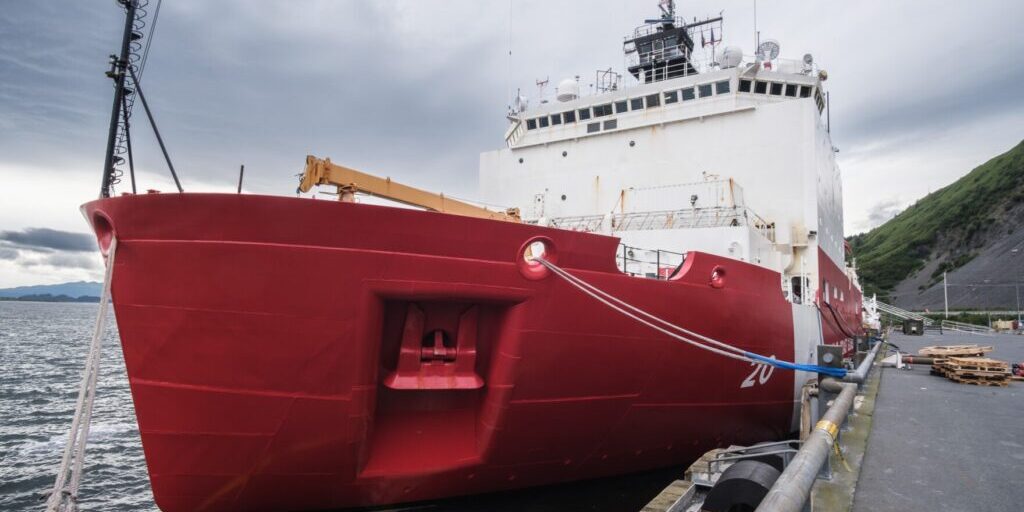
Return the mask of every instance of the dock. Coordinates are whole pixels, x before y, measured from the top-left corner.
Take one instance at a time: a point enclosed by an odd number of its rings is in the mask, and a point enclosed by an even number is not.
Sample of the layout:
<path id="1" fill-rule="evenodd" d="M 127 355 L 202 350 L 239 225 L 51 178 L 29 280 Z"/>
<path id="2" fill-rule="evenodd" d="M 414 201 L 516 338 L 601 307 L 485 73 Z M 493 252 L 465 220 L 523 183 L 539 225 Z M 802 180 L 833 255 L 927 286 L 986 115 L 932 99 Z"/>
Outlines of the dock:
<path id="1" fill-rule="evenodd" d="M 915 365 L 908 370 L 883 367 L 862 469 L 855 490 L 853 508 L 854 512 L 923 510 L 934 511 L 997 510 L 1019 510 L 1024 502 L 1024 405 L 1024 382 L 1012 381 L 1006 388 L 958 383 L 930 373 L 929 366 Z M 920 348 L 937 345 L 972 344 L 992 346 L 994 350 L 986 357 L 1013 362 L 1024 361 L 1024 336 L 1007 334 L 976 335 L 946 330 L 944 334 L 926 333 L 920 336 L 893 335 L 890 340 L 906 352 L 916 353 Z"/>
<path id="2" fill-rule="evenodd" d="M 914 364 L 902 369 L 876 364 L 858 393 L 839 441 L 844 457 L 830 456 L 827 464 L 831 470 L 828 478 L 817 478 L 804 510 L 836 512 L 958 511 L 973 510 L 1018 510 L 1024 499 L 1024 414 L 1024 381 L 1007 379 L 999 385 L 978 381 L 957 381 L 936 373 L 930 364 Z M 993 348 L 984 357 L 1015 363 L 1024 362 L 1024 336 L 1009 334 L 979 334 L 947 330 L 943 333 L 927 331 L 922 335 L 891 334 L 888 341 L 910 355 L 927 346 L 974 344 Z M 643 508 L 644 512 L 677 512 L 701 510 L 701 505 L 681 503 L 693 494 L 691 482 L 681 475 Z"/>

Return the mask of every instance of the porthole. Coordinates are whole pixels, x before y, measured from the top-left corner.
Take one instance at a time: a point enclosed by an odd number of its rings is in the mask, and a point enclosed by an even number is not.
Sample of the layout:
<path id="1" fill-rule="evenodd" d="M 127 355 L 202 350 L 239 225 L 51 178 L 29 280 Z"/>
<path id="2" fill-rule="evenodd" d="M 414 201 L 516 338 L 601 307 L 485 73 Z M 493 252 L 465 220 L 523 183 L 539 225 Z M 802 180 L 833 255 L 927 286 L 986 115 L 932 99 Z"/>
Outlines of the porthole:
<path id="1" fill-rule="evenodd" d="M 563 151 L 562 154 L 563 157 L 566 157 L 567 155 L 567 151 Z"/>
<path id="2" fill-rule="evenodd" d="M 634 147 L 636 143 L 634 143 L 636 142 L 631 140 L 629 143 L 630 148 L 631 147 Z"/>
<path id="3" fill-rule="evenodd" d="M 524 161 L 524 159 L 523 158 L 519 158 L 518 161 L 521 165 Z"/>
<path id="4" fill-rule="evenodd" d="M 567 197 L 564 193 L 562 196 L 561 194 L 561 200 L 564 201 L 565 201 Z"/>

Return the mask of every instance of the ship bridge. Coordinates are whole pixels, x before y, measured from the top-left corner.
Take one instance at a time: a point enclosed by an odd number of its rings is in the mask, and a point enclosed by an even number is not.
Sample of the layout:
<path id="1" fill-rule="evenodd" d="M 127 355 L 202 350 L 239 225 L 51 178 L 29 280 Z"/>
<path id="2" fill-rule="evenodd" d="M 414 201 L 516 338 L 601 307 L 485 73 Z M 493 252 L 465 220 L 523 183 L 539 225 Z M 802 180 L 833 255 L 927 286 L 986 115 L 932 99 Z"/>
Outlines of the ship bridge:
<path id="1" fill-rule="evenodd" d="M 769 63 L 759 62 L 753 56 L 750 62 L 733 67 L 685 75 L 563 101 L 544 102 L 538 107 L 524 111 L 515 116 L 505 138 L 508 147 L 515 148 L 583 138 L 614 132 L 679 122 L 754 108 L 760 105 L 783 101 L 811 99 L 820 114 L 824 111 L 825 103 L 822 85 L 823 72 L 816 72 L 802 61 L 779 59 Z"/>

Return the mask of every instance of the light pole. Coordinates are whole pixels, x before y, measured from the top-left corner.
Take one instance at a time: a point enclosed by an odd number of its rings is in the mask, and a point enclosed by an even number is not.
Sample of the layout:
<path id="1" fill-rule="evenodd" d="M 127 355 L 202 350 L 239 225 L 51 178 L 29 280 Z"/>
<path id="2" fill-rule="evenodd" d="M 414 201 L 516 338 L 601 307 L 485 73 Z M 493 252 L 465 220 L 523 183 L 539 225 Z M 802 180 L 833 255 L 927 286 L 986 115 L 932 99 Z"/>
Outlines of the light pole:
<path id="1" fill-rule="evenodd" d="M 947 319 L 949 318 L 948 305 L 948 288 L 946 274 L 947 274 L 944 270 L 943 275 L 943 282 L 945 313 L 945 318 Z"/>
<path id="2" fill-rule="evenodd" d="M 1024 329 L 1024 325 L 1022 325 L 1021 320 L 1020 289 L 1021 276 L 1019 276 L 1015 285 L 1016 304 L 1017 314 L 1017 321 L 1018 329 Z"/>

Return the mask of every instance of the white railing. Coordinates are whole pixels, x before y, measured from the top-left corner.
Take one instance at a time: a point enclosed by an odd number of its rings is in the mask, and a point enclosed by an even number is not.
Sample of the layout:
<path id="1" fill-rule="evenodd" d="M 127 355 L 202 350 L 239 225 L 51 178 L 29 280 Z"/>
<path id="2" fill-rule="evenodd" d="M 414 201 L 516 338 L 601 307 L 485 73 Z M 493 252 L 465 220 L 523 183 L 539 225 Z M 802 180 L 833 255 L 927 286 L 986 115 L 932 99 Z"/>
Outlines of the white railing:
<path id="1" fill-rule="evenodd" d="M 657 249 L 650 250 L 625 245 L 620 243 L 616 258 L 616 263 L 620 271 L 631 276 L 660 280 L 665 280 L 673 276 L 681 267 L 687 254 Z"/>
<path id="2" fill-rule="evenodd" d="M 878 310 L 892 316 L 906 320 L 915 320 L 922 321 L 924 325 L 930 325 L 933 323 L 931 319 L 898 307 L 880 301 L 876 301 L 876 305 Z"/>
<path id="3" fill-rule="evenodd" d="M 748 226 L 753 228 L 766 239 L 775 242 L 775 225 L 768 222 L 746 207 L 713 207 L 709 208 L 695 208 L 661 211 L 640 212 L 621 214 L 579 216 L 552 218 L 548 220 L 549 226 L 568 230 L 590 232 L 600 232 L 605 226 L 606 218 L 609 222 L 607 226 L 611 232 L 665 229 L 686 229 Z"/>
<path id="4" fill-rule="evenodd" d="M 953 330 L 967 333 L 984 335 L 993 333 L 992 329 L 988 327 L 979 325 L 960 322 L 944 319 L 941 323 L 942 328 L 945 330 Z"/>

